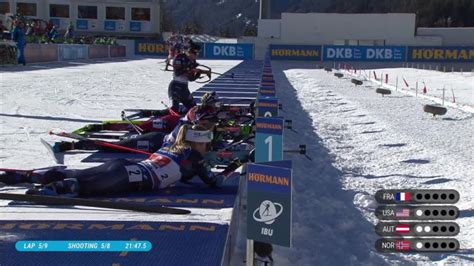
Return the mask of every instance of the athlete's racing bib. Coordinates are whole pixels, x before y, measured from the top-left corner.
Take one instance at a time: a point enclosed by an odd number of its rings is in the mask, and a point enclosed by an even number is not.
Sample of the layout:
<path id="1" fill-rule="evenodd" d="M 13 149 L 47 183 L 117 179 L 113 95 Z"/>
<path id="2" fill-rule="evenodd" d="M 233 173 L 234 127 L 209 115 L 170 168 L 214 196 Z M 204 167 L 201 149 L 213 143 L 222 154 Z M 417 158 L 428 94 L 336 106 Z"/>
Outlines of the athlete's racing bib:
<path id="1" fill-rule="evenodd" d="M 157 118 L 152 121 L 152 124 L 153 128 L 158 129 L 164 129 L 165 127 L 165 121 L 164 121 L 161 119 Z"/>
<path id="2" fill-rule="evenodd" d="M 181 179 L 181 174 L 179 165 L 173 160 L 165 156 L 158 154 L 153 154 L 146 160 L 139 163 L 144 166 L 150 171 L 152 175 L 153 185 L 153 189 L 158 189 L 165 188 L 177 182 Z"/>

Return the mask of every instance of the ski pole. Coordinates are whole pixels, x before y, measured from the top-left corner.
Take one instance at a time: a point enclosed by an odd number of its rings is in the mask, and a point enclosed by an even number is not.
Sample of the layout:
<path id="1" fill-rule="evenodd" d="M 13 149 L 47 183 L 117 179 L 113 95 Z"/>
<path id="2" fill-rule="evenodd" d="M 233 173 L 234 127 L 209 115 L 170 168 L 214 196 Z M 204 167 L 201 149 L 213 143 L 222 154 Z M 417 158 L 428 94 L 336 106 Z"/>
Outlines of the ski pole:
<path id="1" fill-rule="evenodd" d="M 108 142 L 102 141 L 98 141 L 92 140 L 97 144 L 106 147 L 108 147 L 121 150 L 129 151 L 137 153 L 144 154 L 150 156 L 152 153 L 147 152 L 140 150 L 127 147 L 115 144 Z"/>
<path id="2" fill-rule="evenodd" d="M 94 140 L 87 138 L 75 133 L 70 133 L 62 132 L 56 133 L 50 130 L 49 134 L 51 135 L 55 135 L 69 138 L 73 139 L 86 141 L 90 141 L 98 145 L 115 149 L 128 151 L 147 155 L 151 156 L 149 155 L 153 154 L 145 151 L 144 151 L 123 146 L 104 141 Z"/>
<path id="3" fill-rule="evenodd" d="M 137 125 L 136 125 L 127 117 L 126 117 L 124 112 L 122 112 L 122 120 L 124 120 L 130 124 L 136 132 L 140 135 L 142 135 L 144 130 Z"/>
<path id="4" fill-rule="evenodd" d="M 176 116 L 181 116 L 180 114 L 176 112 L 170 107 L 165 103 L 163 102 L 165 101 L 161 101 L 162 104 L 167 108 L 171 115 Z"/>

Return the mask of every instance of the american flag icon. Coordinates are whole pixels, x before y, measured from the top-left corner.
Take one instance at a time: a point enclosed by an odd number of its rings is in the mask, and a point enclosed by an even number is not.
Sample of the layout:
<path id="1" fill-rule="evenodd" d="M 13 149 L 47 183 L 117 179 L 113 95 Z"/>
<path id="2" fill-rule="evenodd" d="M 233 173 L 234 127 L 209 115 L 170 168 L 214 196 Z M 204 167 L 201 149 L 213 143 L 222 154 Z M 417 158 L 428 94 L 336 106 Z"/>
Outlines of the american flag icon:
<path id="1" fill-rule="evenodd" d="M 397 210 L 395 216 L 398 217 L 409 217 L 410 215 L 410 210 L 405 208 Z"/>

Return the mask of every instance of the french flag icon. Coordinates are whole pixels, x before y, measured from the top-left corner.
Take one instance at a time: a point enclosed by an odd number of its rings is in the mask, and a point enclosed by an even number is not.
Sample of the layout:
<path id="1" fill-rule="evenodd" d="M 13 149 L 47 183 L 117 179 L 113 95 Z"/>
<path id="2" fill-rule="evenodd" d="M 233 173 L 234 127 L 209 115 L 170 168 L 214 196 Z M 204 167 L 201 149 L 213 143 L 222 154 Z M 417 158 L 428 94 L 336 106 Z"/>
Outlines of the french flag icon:
<path id="1" fill-rule="evenodd" d="M 403 202 L 411 200 L 410 199 L 410 193 L 406 192 L 397 192 L 396 195 L 396 200 L 399 201 Z"/>

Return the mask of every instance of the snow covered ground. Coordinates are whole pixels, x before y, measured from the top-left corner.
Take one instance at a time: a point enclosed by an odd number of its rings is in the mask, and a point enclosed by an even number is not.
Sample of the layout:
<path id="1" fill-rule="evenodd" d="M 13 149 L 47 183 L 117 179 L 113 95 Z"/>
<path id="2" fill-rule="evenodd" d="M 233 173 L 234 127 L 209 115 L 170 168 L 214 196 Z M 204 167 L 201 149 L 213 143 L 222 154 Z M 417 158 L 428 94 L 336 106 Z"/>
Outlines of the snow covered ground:
<path id="1" fill-rule="evenodd" d="M 468 264 L 474 261 L 474 212 L 473 189 L 474 114 L 450 108 L 446 116 L 434 118 L 422 112 L 422 105 L 430 101 L 395 92 L 390 96 L 383 97 L 375 93 L 376 84 L 370 82 L 356 88 L 348 78 L 339 79 L 323 70 L 312 69 L 314 64 L 279 62 L 273 62 L 278 95 L 283 104 L 285 118 L 294 119 L 294 127 L 299 133 L 286 132 L 284 140 L 288 149 L 300 143 L 307 144 L 312 161 L 297 158 L 297 154 L 289 157 L 294 159 L 294 249 L 277 248 L 277 260 L 284 264 L 305 265 L 379 265 L 382 261 L 399 264 L 411 264 L 429 262 Z M 456 254 L 390 255 L 383 256 L 374 252 L 374 243 L 377 238 L 372 227 L 378 222 L 373 213 L 377 205 L 373 196 L 378 189 L 403 189 L 407 188 L 456 189 L 461 193 L 461 200 L 456 204 L 462 212 L 457 221 L 461 227 L 461 233 L 457 238 L 461 244 L 461 251 Z M 433 71 L 433 76 L 440 75 Z"/>
<path id="2" fill-rule="evenodd" d="M 427 70 L 411 68 L 384 68 L 382 69 L 370 69 L 358 71 L 357 75 L 375 81 L 375 77 L 379 80 L 377 84 L 381 84 L 380 79 L 383 75 L 383 82 L 385 86 L 386 75 L 388 74 L 388 85 L 393 89 L 397 88 L 401 90 L 410 92 L 415 95 L 417 84 L 418 82 L 418 93 L 421 97 L 424 95 L 443 99 L 443 87 L 445 91 L 444 94 L 445 103 L 455 103 L 461 107 L 468 107 L 474 114 L 474 72 L 444 72 L 432 70 Z M 423 94 L 423 89 L 426 85 L 426 94 Z"/>
<path id="3" fill-rule="evenodd" d="M 14 168 L 36 168 L 52 164 L 48 154 L 39 141 L 40 137 L 48 137 L 45 133 L 54 128 L 60 128 L 70 131 L 91 123 L 96 123 L 103 120 L 120 119 L 120 112 L 125 108 L 137 108 L 164 109 L 163 101 L 168 105 L 167 90 L 172 73 L 159 70 L 164 68 L 163 59 L 139 59 L 131 61 L 124 60 L 118 61 L 87 61 L 64 63 L 36 64 L 21 68 L 0 68 L 1 76 L 0 119 L 0 166 Z M 201 60 L 202 64 L 210 65 L 216 72 L 225 72 L 241 61 L 211 61 Z M 71 165 L 81 167 L 80 160 L 84 156 L 67 156 L 66 162 Z M 203 84 L 190 83 L 190 90 L 193 91 Z"/>
<path id="4" fill-rule="evenodd" d="M 383 98 L 375 92 L 376 85 L 369 82 L 355 88 L 348 78 L 338 79 L 322 70 L 313 69 L 314 63 L 274 62 L 273 66 L 278 95 L 283 105 L 285 119 L 292 119 L 296 132 L 285 131 L 285 148 L 295 148 L 299 144 L 306 144 L 312 162 L 298 155 L 286 154 L 294 163 L 293 249 L 274 247 L 276 265 L 366 265 L 439 263 L 470 264 L 474 263 L 474 180 L 473 152 L 474 148 L 474 114 L 451 107 L 445 116 L 434 118 L 422 112 L 422 105 L 430 100 L 396 92 Z M 138 59 L 132 60 L 42 64 L 11 68 L 1 68 L 0 125 L 0 167 L 35 168 L 54 164 L 39 141 L 52 127 L 73 130 L 86 124 L 108 119 L 118 119 L 123 108 L 162 108 L 161 100 L 167 100 L 167 86 L 172 73 L 160 71 L 162 59 Z M 377 222 L 373 212 L 377 206 L 372 195 L 381 188 L 455 188 L 461 193 L 461 201 L 455 205 L 461 210 L 461 216 L 457 221 L 462 228 L 458 237 L 462 250 L 455 254 L 383 255 L 374 252 L 374 242 L 378 238 L 372 226 Z M 202 61 L 218 72 L 225 72 L 240 61 Z M 473 80 L 469 75 L 451 77 L 452 84 L 463 84 Z M 80 154 L 69 158 L 66 162 L 75 167 L 83 167 Z M 423 75 L 427 84 L 441 73 L 427 70 Z M 230 214 L 217 212 L 208 217 L 218 220 Z M 457 100 L 463 98 L 455 87 Z M 200 84 L 193 84 L 191 88 L 196 89 Z M 112 211 L 106 215 L 120 214 Z M 466 90 L 467 96 L 473 92 Z"/>

